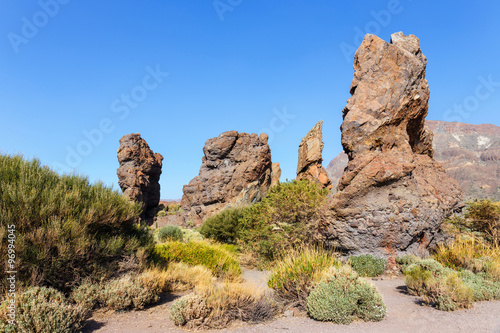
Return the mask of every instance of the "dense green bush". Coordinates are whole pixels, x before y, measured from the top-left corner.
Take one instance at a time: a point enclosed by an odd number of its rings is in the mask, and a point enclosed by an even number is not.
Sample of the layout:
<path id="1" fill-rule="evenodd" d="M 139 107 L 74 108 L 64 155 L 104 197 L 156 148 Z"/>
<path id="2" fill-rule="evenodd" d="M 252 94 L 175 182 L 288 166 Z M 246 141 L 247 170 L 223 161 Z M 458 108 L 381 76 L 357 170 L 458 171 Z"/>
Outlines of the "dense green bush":
<path id="1" fill-rule="evenodd" d="M 338 324 L 348 324 L 357 318 L 367 321 L 380 321 L 386 316 L 386 308 L 381 296 L 375 288 L 359 279 L 358 274 L 346 267 L 342 267 L 337 269 L 333 269 L 331 275 L 326 282 L 319 283 L 311 292 L 307 298 L 307 309 L 310 316 L 316 320 L 325 321 L 331 321 Z"/>
<path id="2" fill-rule="evenodd" d="M 246 208 L 243 213 L 239 235 L 242 245 L 246 250 L 256 253 L 262 262 L 271 262 L 281 254 L 286 252 L 292 248 L 314 243 L 314 239 L 311 234 L 315 220 L 318 216 L 320 208 L 325 202 L 329 191 L 321 188 L 318 184 L 306 180 L 294 181 L 279 184 L 271 188 L 261 202 Z"/>
<path id="3" fill-rule="evenodd" d="M 169 242 L 156 245 L 154 252 L 167 262 L 184 262 L 191 265 L 202 265 L 210 269 L 215 275 L 238 279 L 241 274 L 241 269 L 236 254 L 229 251 L 221 245 L 211 244 L 206 241 L 191 241 L 187 243 L 177 242 Z"/>
<path id="4" fill-rule="evenodd" d="M 498 246 L 500 245 L 500 202 L 494 202 L 485 199 L 477 200 L 477 199 L 466 203 L 466 208 L 464 216 L 456 216 L 449 220 L 445 225 L 447 231 L 452 234 L 458 235 L 469 234 L 478 237 Z"/>
<path id="5" fill-rule="evenodd" d="M 128 256 L 137 256 L 142 260 L 153 247 L 153 241 L 149 232 L 135 223 L 141 207 L 131 203 L 116 192 L 100 183 L 91 186 L 86 178 L 78 176 L 60 176 L 49 168 L 41 166 L 38 160 L 26 161 L 19 156 L 0 156 L 0 262 L 7 263 L 8 255 L 8 227 L 14 228 L 17 278 L 20 286 L 49 286 L 66 292 L 80 283 L 82 278 L 90 278 L 96 280 L 110 276 L 117 270 L 119 261 Z M 5 269 L 0 271 L 0 294 L 4 292 L 6 286 Z"/>
<path id="6" fill-rule="evenodd" d="M 333 266 L 340 267 L 340 262 L 333 256 L 321 250 L 309 248 L 298 250 L 292 250 L 280 260 L 277 261 L 271 271 L 271 276 L 268 282 L 268 286 L 274 289 L 276 295 L 280 300 L 293 305 L 297 305 L 301 308 L 305 309 L 307 296 L 314 284 L 324 278 L 328 271 Z"/>
<path id="7" fill-rule="evenodd" d="M 381 258 L 377 258 L 369 254 L 364 255 L 354 256 L 349 258 L 349 263 L 354 270 L 361 276 L 366 277 L 374 277 L 382 275 L 384 273 L 387 263 L 385 259 Z"/>
<path id="8" fill-rule="evenodd" d="M 0 305 L 0 331 L 8 333 L 13 332 L 26 333 L 24 332 L 43 333 L 47 332 L 56 333 L 70 333 L 78 331 L 81 327 L 81 323 L 88 317 L 88 310 L 82 306 L 69 303 L 61 292 L 51 288 L 39 287 L 33 287 L 19 295 L 16 301 L 16 326 L 8 324 L 7 309 L 7 300 Z"/>
<path id="9" fill-rule="evenodd" d="M 182 241 L 183 239 L 183 233 L 179 226 L 168 225 L 170 226 L 165 226 L 158 229 L 157 233 L 158 239 L 160 242 L 171 241 Z"/>
<path id="10" fill-rule="evenodd" d="M 492 281 L 488 279 L 486 274 L 482 273 L 475 274 L 468 270 L 462 270 L 459 274 L 464 284 L 472 290 L 473 294 L 474 301 L 500 300 L 500 281 Z"/>
<path id="11" fill-rule="evenodd" d="M 227 243 L 236 243 L 239 238 L 245 209 L 240 207 L 233 208 L 228 208 L 217 214 L 208 218 L 202 225 L 199 231 L 204 237 L 214 239 L 220 242 Z"/>

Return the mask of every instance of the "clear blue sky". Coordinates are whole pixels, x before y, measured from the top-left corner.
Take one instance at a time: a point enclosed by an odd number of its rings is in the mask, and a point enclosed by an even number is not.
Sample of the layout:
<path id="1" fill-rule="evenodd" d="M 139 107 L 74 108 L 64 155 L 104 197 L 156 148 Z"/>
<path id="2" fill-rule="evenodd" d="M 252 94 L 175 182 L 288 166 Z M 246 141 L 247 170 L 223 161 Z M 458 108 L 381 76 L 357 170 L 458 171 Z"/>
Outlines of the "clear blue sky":
<path id="1" fill-rule="evenodd" d="M 317 121 L 324 120 L 324 165 L 341 151 L 340 138 L 341 112 L 348 98 L 352 74 L 353 50 L 357 48 L 365 32 L 374 33 L 388 41 L 391 33 L 399 31 L 419 36 L 424 54 L 428 57 L 427 76 L 431 91 L 429 119 L 500 124 L 500 4 L 496 1 L 356 1 L 242 0 L 87 1 L 51 0 L 31 1 L 4 0 L 0 6 L 0 153 L 21 153 L 27 158 L 38 157 L 43 163 L 67 172 L 76 172 L 118 188 L 116 175 L 118 140 L 125 134 L 139 132 L 154 151 L 165 156 L 161 180 L 161 198 L 181 198 L 183 186 L 198 174 L 205 141 L 227 130 L 255 133 L 271 132 L 272 160 L 282 165 L 282 179 L 295 177 L 299 141 Z M 291 115 L 279 121 L 275 113 Z M 67 153 L 80 150 L 80 158 Z"/>

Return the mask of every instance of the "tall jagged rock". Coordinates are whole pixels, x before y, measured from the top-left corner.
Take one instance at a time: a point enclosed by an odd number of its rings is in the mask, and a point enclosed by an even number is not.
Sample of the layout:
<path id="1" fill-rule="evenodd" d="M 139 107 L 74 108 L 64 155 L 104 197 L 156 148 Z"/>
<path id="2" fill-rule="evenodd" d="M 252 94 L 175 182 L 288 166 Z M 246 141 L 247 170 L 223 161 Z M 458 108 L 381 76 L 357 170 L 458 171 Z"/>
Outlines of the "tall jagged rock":
<path id="1" fill-rule="evenodd" d="M 265 134 L 255 134 L 239 133 L 235 131 L 227 131 L 217 137 L 208 140 L 203 149 L 204 155 L 201 168 L 198 176 L 191 180 L 189 184 L 184 186 L 183 190 L 184 194 L 181 201 L 181 205 L 184 210 L 184 221 L 192 220 L 197 225 L 210 216 L 220 211 L 229 205 L 233 206 L 246 205 L 259 201 L 266 193 L 271 184 L 271 175 L 272 171 L 271 152 L 267 141 L 269 137 Z"/>
<path id="2" fill-rule="evenodd" d="M 270 187 L 272 187 L 278 184 L 280 180 L 282 170 L 281 172 L 281 170 L 279 162 L 276 162 L 272 164 L 271 179 L 271 183 Z"/>
<path id="3" fill-rule="evenodd" d="M 420 49 L 418 38 L 412 35 L 406 36 L 401 32 L 392 35 L 390 44 L 371 34 L 366 35 L 355 55 L 354 66 L 355 72 L 350 91 L 352 95 L 343 111 L 342 144 L 349 159 L 348 165 L 338 185 L 338 191 L 329 201 L 325 214 L 318 224 L 326 242 L 348 253 L 375 253 L 382 254 L 406 252 L 417 252 L 424 253 L 442 239 L 441 226 L 444 219 L 462 208 L 462 193 L 456 181 L 445 174 L 444 167 L 433 159 L 432 133 L 424 123 L 428 110 L 429 89 L 425 75 L 427 61 Z"/>
<path id="4" fill-rule="evenodd" d="M 480 199 L 492 199 L 500 202 L 500 127 L 490 124 L 475 125 L 456 122 L 450 122 L 426 120 L 426 124 L 434 134 L 433 142 L 434 158 L 444 165 L 447 174 L 458 182 L 463 192 L 465 200 Z M 343 151 L 330 162 L 326 169 L 335 189 L 348 162 L 348 157 Z"/>
<path id="5" fill-rule="evenodd" d="M 322 138 L 322 129 L 323 121 L 319 121 L 307 134 L 305 137 L 303 137 L 299 146 L 299 153 L 296 180 L 308 179 L 319 184 L 324 188 L 330 189 L 333 187 L 325 169 L 322 165 L 322 152 L 324 145 Z"/>
<path id="6" fill-rule="evenodd" d="M 124 194 L 134 201 L 143 203 L 144 212 L 151 208 L 155 207 L 159 204 L 160 196 L 160 186 L 159 181 L 161 173 L 162 163 L 163 158 L 161 154 L 153 152 L 145 140 L 138 134 L 129 134 L 124 136 L 119 140 L 120 146 L 117 152 L 118 160 L 120 165 L 117 171 L 120 186 Z"/>

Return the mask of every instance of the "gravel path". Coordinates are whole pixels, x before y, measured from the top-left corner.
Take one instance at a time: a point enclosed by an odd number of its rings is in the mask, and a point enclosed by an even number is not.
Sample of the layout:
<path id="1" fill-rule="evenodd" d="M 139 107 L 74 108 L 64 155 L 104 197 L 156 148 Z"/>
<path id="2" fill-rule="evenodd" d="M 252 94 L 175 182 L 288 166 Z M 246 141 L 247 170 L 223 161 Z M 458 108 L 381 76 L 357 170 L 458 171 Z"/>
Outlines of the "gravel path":
<path id="1" fill-rule="evenodd" d="M 475 303 L 473 309 L 450 312 L 440 311 L 430 307 L 422 305 L 419 298 L 407 294 L 403 280 L 397 278 L 372 281 L 381 293 L 388 308 L 387 316 L 383 321 L 375 323 L 356 322 L 346 326 L 314 321 L 305 316 L 293 317 L 282 317 L 270 322 L 254 325 L 247 325 L 243 323 L 237 323 L 228 329 L 205 332 L 229 333 L 272 332 L 302 333 L 343 332 L 376 332 L 384 333 L 417 332 L 428 333 L 433 332 L 446 333 L 467 332 L 465 333 L 486 332 L 500 333 L 500 301 L 482 302 Z M 94 332 L 102 333 L 121 332 L 137 333 L 142 332 L 158 333 L 163 332 L 181 333 L 186 331 L 178 328 L 168 319 L 169 309 L 173 302 L 181 294 L 173 295 L 169 294 L 163 296 L 158 305 L 143 311 L 119 313 L 96 313 L 83 332 L 87 333 Z M 265 283 L 266 272 L 244 271 L 244 278 L 260 284 Z"/>

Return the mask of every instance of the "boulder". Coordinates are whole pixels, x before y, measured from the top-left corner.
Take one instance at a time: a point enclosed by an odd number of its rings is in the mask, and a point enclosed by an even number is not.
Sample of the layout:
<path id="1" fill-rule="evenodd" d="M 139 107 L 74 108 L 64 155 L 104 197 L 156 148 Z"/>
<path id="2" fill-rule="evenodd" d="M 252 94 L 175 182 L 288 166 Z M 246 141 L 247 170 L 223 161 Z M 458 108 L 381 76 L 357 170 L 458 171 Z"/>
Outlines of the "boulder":
<path id="1" fill-rule="evenodd" d="M 281 174 L 281 170 L 279 162 L 276 162 L 272 164 L 271 177 L 271 183 L 270 187 L 272 187 L 278 184 L 280 180 Z"/>
<path id="2" fill-rule="evenodd" d="M 323 188 L 332 189 L 332 184 L 325 169 L 322 165 L 322 152 L 324 145 L 322 139 L 322 129 L 323 121 L 319 121 L 307 134 L 306 136 L 302 138 L 298 152 L 297 180 L 307 179 L 318 184 Z"/>
<path id="3" fill-rule="evenodd" d="M 200 224 L 208 217 L 219 212 L 227 206 L 242 206 L 257 202 L 264 196 L 271 184 L 272 172 L 271 152 L 267 141 L 269 137 L 265 134 L 255 134 L 239 133 L 235 131 L 227 131 L 217 137 L 208 140 L 203 149 L 204 155 L 198 176 L 191 180 L 183 189 L 184 194 L 181 201 L 181 205 L 184 211 L 184 220 Z"/>
<path id="4" fill-rule="evenodd" d="M 163 158 L 161 154 L 153 152 L 145 140 L 138 134 L 129 134 L 124 136 L 119 140 L 120 146 L 117 152 L 118 160 L 120 165 L 117 171 L 119 181 L 118 183 L 124 194 L 131 200 L 142 203 L 143 207 L 143 218 L 145 212 L 150 209 L 158 206 L 160 199 L 160 186 L 159 181 L 162 170 L 161 171 Z"/>
<path id="5" fill-rule="evenodd" d="M 392 35 L 390 44 L 371 34 L 366 35 L 355 55 L 354 66 L 355 71 L 350 91 L 352 95 L 343 111 L 342 144 L 349 160 L 348 164 L 338 184 L 338 192 L 331 197 L 319 223 L 319 230 L 325 242 L 349 254 L 372 253 L 382 255 L 401 253 L 415 253 L 424 254 L 444 238 L 441 228 L 443 220 L 463 207 L 462 194 L 457 182 L 446 174 L 444 167 L 433 159 L 432 133 L 425 124 L 428 109 L 429 89 L 425 77 L 427 60 L 420 50 L 418 38 L 412 35 L 406 36 L 400 32 Z"/>

